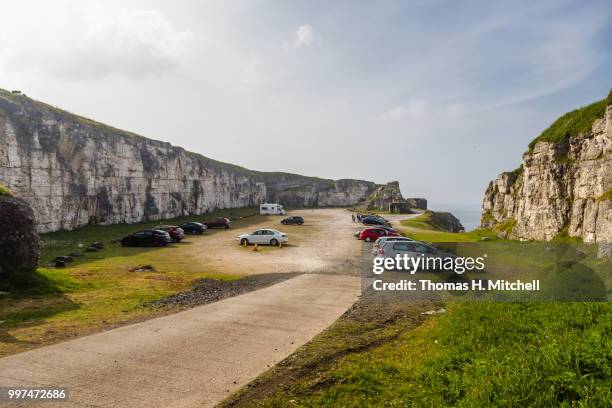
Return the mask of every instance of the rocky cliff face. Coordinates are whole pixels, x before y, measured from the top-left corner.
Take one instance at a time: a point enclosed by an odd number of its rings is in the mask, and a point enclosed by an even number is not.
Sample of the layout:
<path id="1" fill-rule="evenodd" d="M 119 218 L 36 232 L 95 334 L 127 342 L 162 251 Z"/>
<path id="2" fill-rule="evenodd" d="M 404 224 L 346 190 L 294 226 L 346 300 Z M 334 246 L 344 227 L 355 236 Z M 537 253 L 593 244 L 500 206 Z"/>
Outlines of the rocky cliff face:
<path id="1" fill-rule="evenodd" d="M 580 238 L 587 242 L 612 242 L 612 204 L 611 200 L 612 178 L 612 105 L 608 96 L 608 104 L 602 101 L 580 110 L 566 114 L 532 143 L 530 150 L 524 154 L 521 167 L 513 172 L 502 173 L 488 185 L 485 193 L 481 226 L 496 229 L 500 235 L 518 239 L 549 240 L 560 234 Z M 580 122 L 589 118 L 586 114 L 591 114 L 595 117 L 585 131 L 578 131 Z M 553 139 L 555 134 L 562 134 L 561 138 Z"/>
<path id="2" fill-rule="evenodd" d="M 166 143 L 149 139 L 77 116 L 23 96 L 0 90 L 0 180 L 32 206 L 37 219 L 39 232 L 70 229 L 93 223 L 106 224 L 127 223 L 176 217 L 189 214 L 201 214 L 215 209 L 251 206 L 268 201 L 298 206 L 351 206 L 367 197 L 374 188 L 374 183 L 357 180 L 327 180 L 290 174 L 257 172 L 213 160 Z"/>
<path id="3" fill-rule="evenodd" d="M 11 283 L 17 283 L 25 280 L 23 276 L 35 272 L 39 255 L 39 241 L 34 214 L 30 206 L 23 200 L 13 197 L 1 187 L 0 189 L 0 233 L 0 289 L 7 289 Z"/>

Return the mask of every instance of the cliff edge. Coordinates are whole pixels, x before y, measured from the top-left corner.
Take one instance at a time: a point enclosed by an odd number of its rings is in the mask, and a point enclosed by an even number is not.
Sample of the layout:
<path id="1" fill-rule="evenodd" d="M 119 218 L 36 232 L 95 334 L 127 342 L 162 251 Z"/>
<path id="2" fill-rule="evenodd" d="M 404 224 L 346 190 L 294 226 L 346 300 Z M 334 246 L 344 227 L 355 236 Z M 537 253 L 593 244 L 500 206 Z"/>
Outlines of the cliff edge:
<path id="1" fill-rule="evenodd" d="M 485 192 L 482 209 L 481 226 L 494 229 L 499 235 L 514 239 L 550 240 L 558 236 L 578 237 L 586 242 L 611 243 L 612 237 L 612 90 L 607 98 L 563 115 L 530 144 L 529 149 L 523 156 L 522 164 L 517 170 L 500 174 L 496 179 L 490 182 Z"/>
<path id="2" fill-rule="evenodd" d="M 153 140 L 81 117 L 32 99 L 22 94 L 0 90 L 0 181 L 32 207 L 36 217 L 39 232 L 70 229 L 89 224 L 131 223 L 177 217 L 190 214 L 202 214 L 216 209 L 253 206 L 268 201 L 293 206 L 352 206 L 365 199 L 376 187 L 375 183 L 361 180 L 332 180 L 285 173 L 260 172 L 217 161 L 164 142 Z"/>

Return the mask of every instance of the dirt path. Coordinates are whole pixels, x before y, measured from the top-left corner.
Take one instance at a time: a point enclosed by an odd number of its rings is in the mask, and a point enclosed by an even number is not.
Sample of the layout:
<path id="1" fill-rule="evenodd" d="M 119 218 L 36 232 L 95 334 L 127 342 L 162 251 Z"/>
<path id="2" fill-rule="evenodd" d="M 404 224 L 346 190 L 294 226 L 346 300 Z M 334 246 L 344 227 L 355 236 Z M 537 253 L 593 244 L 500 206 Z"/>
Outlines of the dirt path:
<path id="1" fill-rule="evenodd" d="M 0 359 L 0 382 L 3 386 L 36 387 L 61 387 L 70 389 L 70 401 L 56 406 L 135 407 L 171 407 L 212 406 L 253 379 L 259 374 L 286 357 L 334 321 L 356 301 L 360 288 L 359 279 L 353 276 L 305 274 L 267 288 L 190 310 Z M 49 407 L 56 404 L 46 403 Z"/>

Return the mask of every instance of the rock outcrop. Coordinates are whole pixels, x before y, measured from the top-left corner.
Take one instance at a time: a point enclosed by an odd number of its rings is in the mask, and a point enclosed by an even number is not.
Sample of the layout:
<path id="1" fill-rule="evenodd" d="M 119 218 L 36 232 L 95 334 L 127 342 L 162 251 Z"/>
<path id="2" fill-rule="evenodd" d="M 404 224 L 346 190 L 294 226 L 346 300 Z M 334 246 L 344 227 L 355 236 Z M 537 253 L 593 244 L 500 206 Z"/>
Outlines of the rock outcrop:
<path id="1" fill-rule="evenodd" d="M 11 196 L 4 189 L 0 189 L 0 242 L 0 283 L 6 283 L 20 280 L 21 275 L 35 272 L 39 256 L 39 240 L 36 228 L 36 222 L 32 208 L 23 200 Z"/>
<path id="2" fill-rule="evenodd" d="M 253 206 L 263 202 L 278 202 L 290 206 L 352 206 L 365 199 L 375 188 L 375 183 L 358 180 L 329 180 L 284 173 L 269 173 L 253 171 L 237 166 L 219 162 L 164 142 L 149 139 L 74 115 L 27 97 L 0 90 L 0 178 L 13 192 L 31 205 L 37 218 L 39 232 L 70 229 L 89 224 L 131 223 L 148 220 L 156 220 L 190 214 L 200 214 L 220 208 Z"/>
<path id="3" fill-rule="evenodd" d="M 493 228 L 502 236 L 517 239 L 549 240 L 559 235 L 578 237 L 587 242 L 612 243 L 612 92 L 607 101 L 601 101 L 565 115 L 556 122 L 531 144 L 529 151 L 524 154 L 522 164 L 519 169 L 501 174 L 487 186 L 483 203 L 482 227 Z"/>
<path id="4" fill-rule="evenodd" d="M 363 204 L 367 210 L 375 210 L 390 211 L 390 205 L 395 202 L 400 202 L 404 201 L 399 185 L 399 181 L 393 181 L 383 185 L 379 185 L 367 198 Z"/>

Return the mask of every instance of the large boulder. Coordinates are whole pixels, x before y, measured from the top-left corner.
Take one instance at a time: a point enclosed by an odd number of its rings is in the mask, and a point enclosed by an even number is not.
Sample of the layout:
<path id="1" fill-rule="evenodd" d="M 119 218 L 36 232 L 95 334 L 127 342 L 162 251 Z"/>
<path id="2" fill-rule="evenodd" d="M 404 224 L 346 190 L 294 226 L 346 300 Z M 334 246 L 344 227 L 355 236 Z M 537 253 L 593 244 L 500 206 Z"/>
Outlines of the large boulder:
<path id="1" fill-rule="evenodd" d="M 19 275 L 33 273 L 36 269 L 40 251 L 38 235 L 36 229 L 36 220 L 32 208 L 23 200 L 12 196 L 4 190 L 0 197 L 0 281 L 9 282 L 19 280 Z"/>

